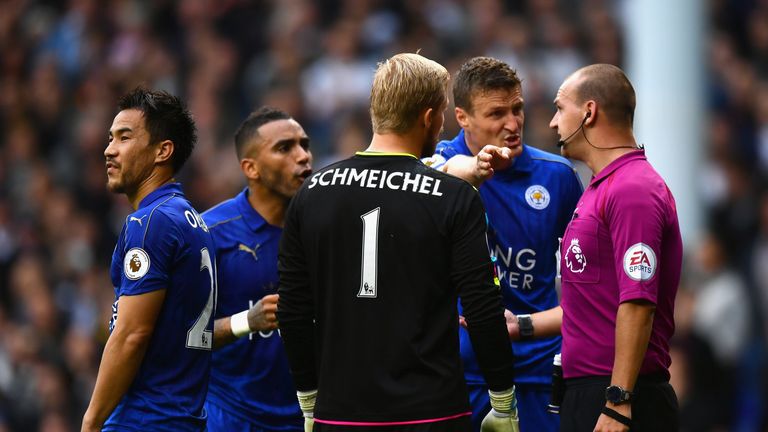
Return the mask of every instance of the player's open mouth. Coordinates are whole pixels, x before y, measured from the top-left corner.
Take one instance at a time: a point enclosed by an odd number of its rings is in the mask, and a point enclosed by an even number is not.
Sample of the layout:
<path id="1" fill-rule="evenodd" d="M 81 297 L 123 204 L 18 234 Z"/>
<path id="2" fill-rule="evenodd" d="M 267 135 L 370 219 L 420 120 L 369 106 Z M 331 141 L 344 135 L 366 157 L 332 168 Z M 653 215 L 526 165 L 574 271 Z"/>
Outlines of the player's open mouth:
<path id="1" fill-rule="evenodd" d="M 308 169 L 301 171 L 298 175 L 298 176 L 303 182 L 307 178 L 312 174 L 312 170 L 311 169 Z"/>
<path id="2" fill-rule="evenodd" d="M 511 135 L 503 137 L 504 142 L 507 147 L 516 147 L 520 145 L 521 143 L 520 136 L 518 135 Z"/>

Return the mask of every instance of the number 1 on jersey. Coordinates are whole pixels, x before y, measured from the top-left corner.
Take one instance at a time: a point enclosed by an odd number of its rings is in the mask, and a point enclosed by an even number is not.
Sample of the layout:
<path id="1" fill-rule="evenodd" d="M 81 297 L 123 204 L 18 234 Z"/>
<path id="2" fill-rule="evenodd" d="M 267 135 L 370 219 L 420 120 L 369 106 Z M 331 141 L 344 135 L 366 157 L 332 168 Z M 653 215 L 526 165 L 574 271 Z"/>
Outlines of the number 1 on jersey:
<path id="1" fill-rule="evenodd" d="M 378 241 L 378 226 L 380 211 L 380 206 L 369 212 L 360 216 L 363 222 L 361 281 L 360 288 L 357 297 L 370 298 L 376 298 L 377 294 L 376 288 L 377 280 L 377 263 Z"/>

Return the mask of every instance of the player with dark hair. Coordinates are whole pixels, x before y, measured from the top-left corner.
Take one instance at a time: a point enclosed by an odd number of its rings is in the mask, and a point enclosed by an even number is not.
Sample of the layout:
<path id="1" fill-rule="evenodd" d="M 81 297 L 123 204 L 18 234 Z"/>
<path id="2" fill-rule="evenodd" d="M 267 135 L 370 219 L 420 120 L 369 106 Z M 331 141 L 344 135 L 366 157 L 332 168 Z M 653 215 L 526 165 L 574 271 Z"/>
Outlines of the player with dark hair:
<path id="1" fill-rule="evenodd" d="M 558 238 L 562 235 L 582 190 L 581 184 L 571 165 L 565 158 L 523 144 L 524 104 L 521 81 L 514 70 L 504 62 L 490 57 L 475 57 L 464 63 L 454 78 L 453 89 L 456 119 L 462 130 L 453 140 L 439 142 L 435 155 L 426 161 L 434 167 L 459 176 L 477 185 L 488 215 L 490 253 L 494 258 L 505 307 L 514 314 L 508 314 L 514 342 L 516 387 L 522 430 L 554 431 L 558 429 L 558 417 L 546 411 L 550 397 L 553 356 L 560 352 L 559 322 L 560 312 L 556 286 Z M 478 366 L 467 332 L 460 331 L 461 351 L 473 409 L 473 430 L 479 430 L 482 420 L 491 409 L 486 384 Z M 478 169 L 482 163 L 492 168 Z"/>
<path id="2" fill-rule="evenodd" d="M 665 182 L 649 163 L 642 148 L 637 145 L 633 131 L 633 120 L 636 97 L 631 83 L 620 68 L 605 63 L 580 68 L 563 82 L 554 101 L 557 110 L 549 125 L 561 136 L 561 151 L 564 156 L 583 161 L 593 172 L 593 176 L 570 221 L 562 241 L 562 367 L 565 380 L 565 391 L 561 408 L 561 431 L 573 432 L 590 431 L 677 431 L 679 427 L 677 398 L 669 382 L 670 339 L 674 331 L 674 303 L 681 273 L 682 243 L 675 201 Z"/>
<path id="3" fill-rule="evenodd" d="M 427 167 L 417 157 L 432 154 L 444 123 L 449 76 L 444 67 L 417 54 L 397 54 L 379 65 L 374 77 L 370 109 L 374 136 L 368 149 L 351 158 L 329 166 L 310 177 L 290 204 L 280 248 L 279 261 L 280 278 L 278 315 L 286 349 L 308 429 L 314 419 L 314 431 L 467 431 L 470 427 L 470 408 L 459 353 L 456 299 L 460 297 L 479 364 L 490 389 L 498 431 L 518 431 L 513 381 L 513 356 L 504 321 L 501 300 L 486 247 L 484 210 L 477 191 L 465 181 Z"/>
<path id="4" fill-rule="evenodd" d="M 303 431 L 303 422 L 276 321 L 278 272 L 277 267 L 277 251 L 288 203 L 311 171 L 312 154 L 309 150 L 309 139 L 301 126 L 285 112 L 267 107 L 262 107 L 248 116 L 235 133 L 235 146 L 241 169 L 247 181 L 247 187 L 235 197 L 219 204 L 202 214 L 216 243 L 216 254 L 219 259 L 219 295 L 215 326 L 211 378 L 206 404 L 209 431 Z"/>
<path id="5" fill-rule="evenodd" d="M 109 132 L 109 144 L 104 152 L 108 178 L 107 187 L 112 192 L 125 194 L 135 211 L 127 217 L 112 257 L 111 276 L 116 298 L 110 327 L 111 333 L 105 347 L 91 401 L 83 419 L 82 431 L 114 431 L 137 430 L 168 431 L 203 431 L 206 420 L 204 401 L 209 378 L 213 323 L 216 299 L 216 263 L 213 241 L 203 220 L 187 200 L 173 177 L 190 155 L 196 140 L 195 126 L 191 116 L 178 98 L 167 93 L 138 88 L 123 97 Z"/>

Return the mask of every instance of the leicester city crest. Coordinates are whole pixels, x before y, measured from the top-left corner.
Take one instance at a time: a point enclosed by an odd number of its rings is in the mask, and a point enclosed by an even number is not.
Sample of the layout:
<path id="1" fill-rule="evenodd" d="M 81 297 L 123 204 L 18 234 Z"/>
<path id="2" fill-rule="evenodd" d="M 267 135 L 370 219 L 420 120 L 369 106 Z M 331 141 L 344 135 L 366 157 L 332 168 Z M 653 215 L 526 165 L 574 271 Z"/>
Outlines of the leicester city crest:
<path id="1" fill-rule="evenodd" d="M 529 205 L 533 208 L 539 210 L 543 210 L 549 205 L 550 201 L 550 195 L 548 191 L 544 186 L 540 185 L 533 185 L 526 189 L 525 196 L 526 200 Z"/>

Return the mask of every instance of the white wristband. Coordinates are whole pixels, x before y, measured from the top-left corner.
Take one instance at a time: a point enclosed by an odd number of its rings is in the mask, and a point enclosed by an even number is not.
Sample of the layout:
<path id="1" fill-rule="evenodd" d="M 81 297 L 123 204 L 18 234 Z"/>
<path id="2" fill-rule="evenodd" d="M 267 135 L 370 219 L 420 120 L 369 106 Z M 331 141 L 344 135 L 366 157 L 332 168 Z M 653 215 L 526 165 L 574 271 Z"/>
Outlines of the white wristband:
<path id="1" fill-rule="evenodd" d="M 248 310 L 245 310 L 236 314 L 235 314 L 230 317 L 230 324 L 233 335 L 239 338 L 247 335 L 252 333 L 248 320 Z"/>

